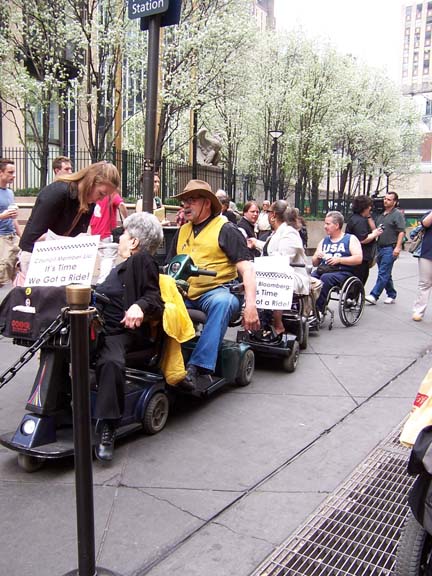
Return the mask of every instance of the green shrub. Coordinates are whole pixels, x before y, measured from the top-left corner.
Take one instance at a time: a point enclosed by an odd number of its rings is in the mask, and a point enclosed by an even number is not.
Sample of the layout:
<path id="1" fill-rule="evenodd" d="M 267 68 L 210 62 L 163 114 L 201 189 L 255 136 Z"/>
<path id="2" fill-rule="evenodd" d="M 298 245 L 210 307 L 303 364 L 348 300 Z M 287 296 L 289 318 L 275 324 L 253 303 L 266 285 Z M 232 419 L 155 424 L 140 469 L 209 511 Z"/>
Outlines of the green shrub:
<path id="1" fill-rule="evenodd" d="M 40 190 L 40 188 L 25 188 L 21 189 L 18 189 L 14 191 L 14 195 L 16 196 L 27 197 L 32 197 L 37 196 Z"/>

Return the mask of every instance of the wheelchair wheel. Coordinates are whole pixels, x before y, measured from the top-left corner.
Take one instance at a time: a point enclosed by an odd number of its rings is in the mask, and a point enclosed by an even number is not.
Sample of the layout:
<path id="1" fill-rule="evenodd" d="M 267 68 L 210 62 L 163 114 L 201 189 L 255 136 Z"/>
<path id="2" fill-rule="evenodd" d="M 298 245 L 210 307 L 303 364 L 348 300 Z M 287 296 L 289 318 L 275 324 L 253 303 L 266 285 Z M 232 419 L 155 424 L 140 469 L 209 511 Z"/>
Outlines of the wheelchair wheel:
<path id="1" fill-rule="evenodd" d="M 339 305 L 339 315 L 342 322 L 347 327 L 355 325 L 361 317 L 364 309 L 365 301 L 365 294 L 363 285 L 357 277 L 352 276 L 347 279 L 340 290 Z"/>
<path id="2" fill-rule="evenodd" d="M 426 576 L 429 572 L 428 568 L 431 559 L 432 545 L 432 538 L 418 522 L 411 513 L 410 513 L 404 526 L 400 538 L 396 556 L 395 572 L 395 576 Z"/>

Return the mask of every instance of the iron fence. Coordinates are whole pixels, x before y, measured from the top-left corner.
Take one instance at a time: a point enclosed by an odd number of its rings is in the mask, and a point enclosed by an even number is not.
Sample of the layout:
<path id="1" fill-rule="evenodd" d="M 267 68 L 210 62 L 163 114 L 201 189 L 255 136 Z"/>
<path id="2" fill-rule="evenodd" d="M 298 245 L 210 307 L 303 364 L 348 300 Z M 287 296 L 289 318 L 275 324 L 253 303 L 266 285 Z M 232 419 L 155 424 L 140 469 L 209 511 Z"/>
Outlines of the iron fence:
<path id="1" fill-rule="evenodd" d="M 189 180 L 194 177 L 209 182 L 213 190 L 224 189 L 233 201 L 241 205 L 253 199 L 260 203 L 267 197 L 263 181 L 252 174 L 242 174 L 235 171 L 230 173 L 223 167 L 193 165 L 174 161 L 169 158 L 163 158 L 158 166 L 161 182 L 160 194 L 164 203 L 177 203 L 172 198 L 181 192 Z M 84 149 L 61 150 L 57 147 L 49 150 L 47 164 L 46 182 L 41 182 L 43 173 L 41 156 L 37 148 L 14 147 L 0 149 L 0 157 L 12 159 L 16 166 L 16 178 L 13 187 L 16 195 L 35 195 L 43 185 L 51 183 L 55 177 L 52 168 L 53 160 L 61 154 L 71 159 L 74 171 L 77 171 L 91 163 L 90 153 Z M 120 150 L 113 148 L 104 158 L 112 162 L 118 167 L 121 177 L 121 194 L 132 201 L 141 196 L 142 192 L 140 181 L 144 159 L 144 153 L 127 150 Z M 345 196 L 339 197 L 334 192 L 326 198 L 324 192 L 320 196 L 317 213 L 312 215 L 320 217 L 330 210 L 339 210 L 346 216 L 350 209 L 351 199 Z M 294 204 L 294 194 L 289 189 L 285 196 L 289 203 Z M 303 211 L 306 215 L 310 214 L 310 206 L 306 198 L 303 204 Z"/>

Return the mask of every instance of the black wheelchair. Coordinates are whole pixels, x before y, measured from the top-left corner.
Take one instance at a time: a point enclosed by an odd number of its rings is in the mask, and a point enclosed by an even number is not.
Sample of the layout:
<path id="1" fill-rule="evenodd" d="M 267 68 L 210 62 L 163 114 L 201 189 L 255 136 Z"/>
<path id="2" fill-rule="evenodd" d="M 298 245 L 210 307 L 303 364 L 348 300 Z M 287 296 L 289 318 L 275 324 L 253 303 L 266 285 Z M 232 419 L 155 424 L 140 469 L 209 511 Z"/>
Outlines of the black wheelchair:
<path id="1" fill-rule="evenodd" d="M 341 285 L 333 287 L 329 290 L 323 312 L 319 311 L 315 306 L 313 311 L 309 318 L 309 328 L 316 331 L 323 327 L 328 321 L 328 329 L 331 330 L 333 326 L 335 311 L 329 306 L 332 301 L 338 302 L 338 311 L 340 319 L 344 326 L 349 327 L 353 326 L 358 323 L 363 313 L 365 305 L 365 293 L 363 284 L 357 276 L 353 275 L 345 279 Z"/>

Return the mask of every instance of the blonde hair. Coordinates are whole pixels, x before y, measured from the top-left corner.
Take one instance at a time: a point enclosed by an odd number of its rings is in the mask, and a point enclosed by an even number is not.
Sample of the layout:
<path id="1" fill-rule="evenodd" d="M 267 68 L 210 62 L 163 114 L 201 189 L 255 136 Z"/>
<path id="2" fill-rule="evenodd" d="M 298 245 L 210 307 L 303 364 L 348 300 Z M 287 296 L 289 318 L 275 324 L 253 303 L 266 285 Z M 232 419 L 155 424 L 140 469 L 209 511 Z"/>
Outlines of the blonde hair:
<path id="1" fill-rule="evenodd" d="M 82 169 L 75 173 L 62 175 L 56 179 L 59 181 L 74 183 L 77 185 L 79 204 L 80 204 L 79 213 L 87 212 L 89 208 L 88 196 L 96 185 L 106 184 L 116 189 L 120 187 L 120 176 L 116 167 L 111 163 L 105 161 L 101 161 L 90 165 Z"/>

